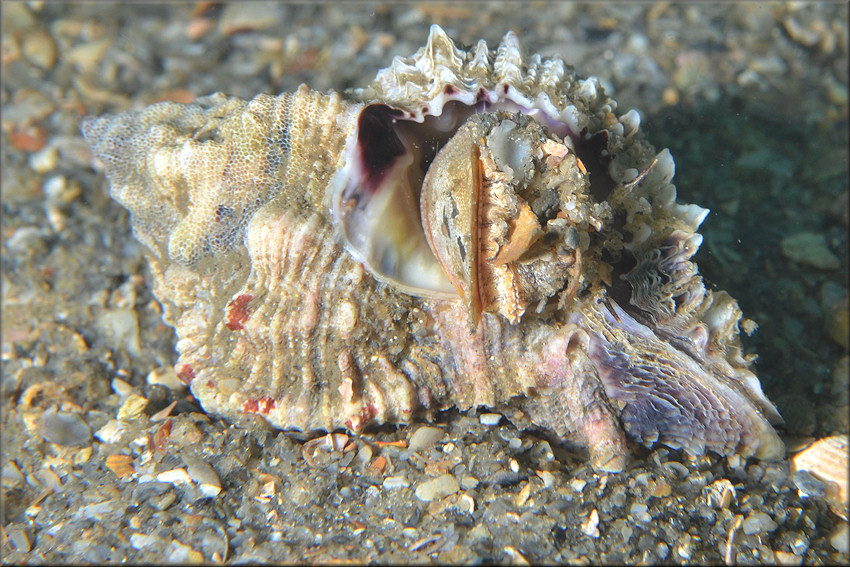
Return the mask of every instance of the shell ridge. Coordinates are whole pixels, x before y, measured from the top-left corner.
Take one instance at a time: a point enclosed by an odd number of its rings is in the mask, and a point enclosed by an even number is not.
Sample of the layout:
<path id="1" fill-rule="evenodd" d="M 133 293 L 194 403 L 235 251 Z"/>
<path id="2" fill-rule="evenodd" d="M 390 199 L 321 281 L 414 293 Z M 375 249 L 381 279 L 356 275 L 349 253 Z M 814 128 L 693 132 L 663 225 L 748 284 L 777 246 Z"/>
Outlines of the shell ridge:
<path id="1" fill-rule="evenodd" d="M 689 355 L 661 342 L 648 327 L 633 319 L 625 310 L 614 304 L 619 321 L 597 308 L 585 311 L 584 319 L 592 330 L 592 356 L 600 356 L 610 370 L 603 378 L 608 396 L 626 403 L 621 418 L 628 431 L 648 446 L 659 440 L 671 446 L 677 445 L 693 454 L 701 454 L 707 448 L 722 454 L 741 452 L 748 455 L 756 453 L 778 457 L 782 444 L 761 411 L 748 403 L 750 397 L 737 380 L 708 372 Z M 735 423 L 735 427 L 725 429 L 719 426 L 724 422 Z M 649 359 L 638 355 L 644 353 L 654 353 Z M 619 358 L 612 353 L 631 353 Z M 616 330 L 621 323 L 627 332 Z"/>

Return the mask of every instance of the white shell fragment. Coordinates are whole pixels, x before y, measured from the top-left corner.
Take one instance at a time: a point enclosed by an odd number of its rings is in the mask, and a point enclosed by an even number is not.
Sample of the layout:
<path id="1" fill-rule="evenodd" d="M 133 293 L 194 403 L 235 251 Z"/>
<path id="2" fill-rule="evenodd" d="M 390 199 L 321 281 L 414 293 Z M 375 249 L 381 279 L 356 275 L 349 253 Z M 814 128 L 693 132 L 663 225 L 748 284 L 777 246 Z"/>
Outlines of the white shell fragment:
<path id="1" fill-rule="evenodd" d="M 618 472 L 627 464 L 627 440 L 648 446 L 659 442 L 694 455 L 706 452 L 776 460 L 785 451 L 771 424 L 781 419 L 763 393 L 738 337 L 742 312 L 727 292 L 707 290 L 692 259 L 703 239 L 696 231 L 709 211 L 676 201 L 673 158 L 667 150 L 655 151 L 640 134 L 637 111 L 620 112 L 595 78 L 580 78 L 560 57 L 525 56 L 512 32 L 492 51 L 483 40 L 469 49 L 455 44 L 438 26 L 433 26 L 426 45 L 409 57 L 398 57 L 367 86 L 344 93 L 321 94 L 302 85 L 296 92 L 244 100 L 217 93 L 188 104 L 161 103 L 136 111 L 84 120 L 83 133 L 106 172 L 112 196 L 131 212 L 134 234 L 147 247 L 155 293 L 178 337 L 176 373 L 209 412 L 247 423 L 255 415 L 280 428 L 308 431 L 360 430 L 373 423 L 407 423 L 445 408 L 517 410 L 570 445 L 586 449 L 595 469 Z M 457 492 L 457 482 L 449 476 L 430 498 Z"/>
<path id="2" fill-rule="evenodd" d="M 847 435 L 837 435 L 820 439 L 791 458 L 793 471 L 806 471 L 826 485 L 826 497 L 831 509 L 838 515 L 847 521 L 850 504 L 850 442 Z"/>

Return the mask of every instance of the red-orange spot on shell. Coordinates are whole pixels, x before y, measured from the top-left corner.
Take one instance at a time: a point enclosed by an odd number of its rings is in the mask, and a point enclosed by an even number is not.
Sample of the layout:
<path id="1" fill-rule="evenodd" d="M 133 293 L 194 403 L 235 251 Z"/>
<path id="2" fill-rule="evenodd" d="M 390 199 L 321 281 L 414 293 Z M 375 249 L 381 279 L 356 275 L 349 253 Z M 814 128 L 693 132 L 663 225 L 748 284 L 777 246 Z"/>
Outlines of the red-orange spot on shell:
<path id="1" fill-rule="evenodd" d="M 350 419 L 346 420 L 345 424 L 348 429 L 355 432 L 362 430 L 368 424 L 373 421 L 378 412 L 377 408 L 372 404 L 366 404 L 360 408 L 360 412 L 355 416 Z"/>
<path id="2" fill-rule="evenodd" d="M 228 308 L 227 321 L 226 325 L 229 330 L 234 331 L 241 330 L 249 317 L 250 313 L 248 306 L 254 295 L 244 294 L 237 297 L 228 304 Z"/>
<path id="3" fill-rule="evenodd" d="M 242 404 L 242 410 L 247 413 L 259 413 L 263 415 L 268 415 L 269 412 L 276 407 L 276 403 L 274 399 L 268 396 L 264 396 L 257 399 L 250 398 Z"/>
<path id="4" fill-rule="evenodd" d="M 195 379 L 195 374 L 191 366 L 187 364 L 183 364 L 177 374 L 178 377 L 184 384 L 189 385 L 191 381 Z"/>
<path id="5" fill-rule="evenodd" d="M 259 410 L 262 414 L 266 415 L 277 406 L 275 400 L 268 396 L 264 396 L 258 400 Z"/>

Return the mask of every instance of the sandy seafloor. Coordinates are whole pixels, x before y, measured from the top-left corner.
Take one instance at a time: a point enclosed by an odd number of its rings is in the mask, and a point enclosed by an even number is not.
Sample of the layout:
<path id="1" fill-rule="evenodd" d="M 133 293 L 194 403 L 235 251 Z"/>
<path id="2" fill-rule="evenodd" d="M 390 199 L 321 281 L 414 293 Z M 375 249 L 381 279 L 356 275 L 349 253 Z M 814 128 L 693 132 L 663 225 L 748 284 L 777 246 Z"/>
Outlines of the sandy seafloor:
<path id="1" fill-rule="evenodd" d="M 678 199 L 711 208 L 697 262 L 710 287 L 729 291 L 759 328 L 744 344 L 759 355 L 757 369 L 765 391 L 787 419 L 782 433 L 790 450 L 827 435 L 848 433 L 847 314 L 848 193 L 847 3 L 606 4 L 357 4 L 288 5 L 3 3 L 3 72 L 2 557 L 5 563 L 233 562 L 668 563 L 847 563 L 847 527 L 827 505 L 825 484 L 789 472 L 789 463 L 740 462 L 709 456 L 693 459 L 664 448 L 638 455 L 623 475 L 595 475 L 580 458 L 548 444 L 539 433 L 449 410 L 429 426 L 385 427 L 344 441 L 345 450 L 315 452 L 308 463 L 302 442 L 279 432 L 240 428 L 204 414 L 185 391 L 168 389 L 175 340 L 153 297 L 142 249 L 131 236 L 127 213 L 111 200 L 78 130 L 79 117 L 222 91 L 244 97 L 293 90 L 303 81 L 320 90 L 363 86 L 396 55 L 410 55 L 424 43 L 432 22 L 466 45 L 484 38 L 492 47 L 508 29 L 519 33 L 527 53 L 560 54 L 582 74 L 598 76 L 624 110 L 638 108 L 645 132 L 657 148 L 669 147 L 677 163 Z M 168 418 L 160 412 L 176 400 Z"/>

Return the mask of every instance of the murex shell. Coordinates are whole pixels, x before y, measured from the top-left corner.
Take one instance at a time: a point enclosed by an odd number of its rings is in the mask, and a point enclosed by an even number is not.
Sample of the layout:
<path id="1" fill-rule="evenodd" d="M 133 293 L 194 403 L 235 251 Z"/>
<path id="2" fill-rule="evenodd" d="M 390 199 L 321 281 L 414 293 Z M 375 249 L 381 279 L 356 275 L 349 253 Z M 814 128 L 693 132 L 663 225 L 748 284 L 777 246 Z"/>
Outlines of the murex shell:
<path id="1" fill-rule="evenodd" d="M 214 93 L 190 104 L 158 103 L 138 111 L 84 120 L 82 131 L 106 170 L 113 197 L 131 212 L 134 234 L 148 248 L 155 292 L 178 336 L 176 371 L 207 411 L 238 421 L 255 413 L 276 427 L 310 432 L 344 427 L 357 432 L 371 423 L 404 422 L 450 407 L 509 409 L 574 446 L 586 448 L 594 468 L 619 471 L 627 463 L 628 441 L 650 446 L 658 442 L 687 452 L 781 458 L 785 449 L 771 425 L 781 420 L 750 368 L 754 356 L 743 354 L 739 337 L 740 308 L 726 292 L 706 290 L 692 258 L 703 240 L 696 230 L 709 211 L 676 202 L 673 159 L 666 150 L 657 154 L 638 132 L 639 116 L 634 110 L 620 115 L 595 78 L 581 79 L 559 58 L 525 57 L 511 32 L 493 52 L 483 42 L 462 50 L 435 25 L 425 46 L 408 58 L 398 57 L 365 88 L 325 95 L 302 86 L 295 92 L 244 100 Z"/>

